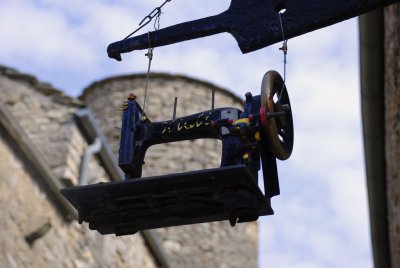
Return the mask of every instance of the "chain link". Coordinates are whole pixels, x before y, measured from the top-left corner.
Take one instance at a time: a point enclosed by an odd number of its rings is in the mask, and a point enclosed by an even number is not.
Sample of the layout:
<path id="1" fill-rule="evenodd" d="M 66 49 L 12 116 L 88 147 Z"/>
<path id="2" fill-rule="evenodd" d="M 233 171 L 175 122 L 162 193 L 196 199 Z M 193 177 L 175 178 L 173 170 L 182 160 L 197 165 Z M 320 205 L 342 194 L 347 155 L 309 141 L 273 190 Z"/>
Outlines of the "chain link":
<path id="1" fill-rule="evenodd" d="M 154 26 L 155 30 L 156 28 L 156 22 L 158 25 L 158 29 L 160 25 L 160 19 L 161 13 L 162 15 L 161 9 L 164 5 L 173 0 L 165 0 L 163 4 L 158 7 L 157 7 L 150 12 L 147 16 L 145 16 L 139 24 L 139 27 L 131 33 L 124 38 L 124 40 L 128 38 L 137 32 L 149 23 L 151 22 L 154 17 L 156 17 L 156 20 Z"/>

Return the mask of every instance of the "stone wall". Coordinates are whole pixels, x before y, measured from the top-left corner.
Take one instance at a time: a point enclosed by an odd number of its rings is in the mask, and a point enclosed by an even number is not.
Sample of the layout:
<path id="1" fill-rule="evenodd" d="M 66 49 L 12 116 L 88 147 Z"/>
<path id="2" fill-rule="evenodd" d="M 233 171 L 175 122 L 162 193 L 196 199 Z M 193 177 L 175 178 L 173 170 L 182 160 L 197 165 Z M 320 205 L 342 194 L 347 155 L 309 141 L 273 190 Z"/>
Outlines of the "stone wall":
<path id="1" fill-rule="evenodd" d="M 256 222 L 238 224 L 233 228 L 226 222 L 213 222 L 213 223 L 189 225 L 155 230 L 160 236 L 166 251 L 175 267 L 257 267 L 257 255 L 258 227 Z M 177 117 L 183 116 L 211 109 L 212 84 L 180 76 L 176 76 L 164 74 L 152 74 L 149 82 L 145 112 L 148 118 L 152 121 L 168 120 L 172 118 L 174 97 L 178 96 Z M 118 128 L 121 123 L 121 112 L 117 111 L 130 93 L 134 93 L 138 97 L 137 101 L 142 107 L 146 75 L 132 75 L 107 79 L 93 84 L 86 90 L 81 98 L 95 114 L 103 131 L 111 144 L 116 155 L 118 150 L 119 132 Z M 219 166 L 222 149 L 221 141 L 200 139 L 193 141 L 184 141 L 176 143 L 157 145 L 149 149 L 145 158 L 146 163 L 143 167 L 143 176 L 157 175 L 178 172 L 196 170 Z M 223 89 L 216 87 L 215 92 L 215 107 L 236 107 L 242 109 L 242 100 Z"/>
<path id="2" fill-rule="evenodd" d="M 86 224 L 80 225 L 75 220 L 71 222 L 65 220 L 54 199 L 54 192 L 46 188 L 41 177 L 35 172 L 35 168 L 24 154 L 18 150 L 18 145 L 0 125 L 0 266 L 9 268 L 18 267 L 143 267 L 157 267 L 157 263 L 141 235 L 121 237 L 105 236 L 90 230 Z M 12 114 L 32 143 L 36 147 L 58 179 L 67 179 L 76 186 L 78 182 L 79 168 L 82 155 L 88 145 L 74 120 L 74 113 L 81 103 L 77 100 L 66 97 L 60 92 L 30 76 L 2 66 L 0 70 L 0 100 Z M 89 182 L 109 180 L 106 173 L 95 157 L 89 165 Z M 27 238 L 39 233 L 43 235 L 34 241 L 28 243 Z"/>
<path id="3" fill-rule="evenodd" d="M 87 146 L 73 120 L 73 116 L 77 108 L 81 105 L 79 101 L 64 96 L 61 92 L 54 89 L 50 84 L 42 83 L 32 76 L 26 74 L 22 74 L 12 69 L 4 67 L 0 69 L 0 98 L 5 104 L 36 146 L 40 149 L 49 165 L 59 178 L 65 178 L 70 180 L 76 185 L 79 174 L 80 156 Z"/>
<path id="4" fill-rule="evenodd" d="M 385 91 L 385 139 L 387 192 L 389 232 L 390 249 L 391 261 L 392 267 L 400 267 L 400 164 L 400 73 L 400 4 L 395 4 L 385 9 L 385 73 L 385 83 L 384 87 Z"/>
<path id="5" fill-rule="evenodd" d="M 156 267 L 156 264 L 144 243 L 140 235 L 125 237 L 102 236 L 96 232 L 89 230 L 86 225 L 79 225 L 76 221 L 67 222 L 61 217 L 51 201 L 51 193 L 44 191 L 40 184 L 40 178 L 33 172 L 34 168 L 24 161 L 22 155 L 13 149 L 12 142 L 1 134 L 0 139 L 0 199 L 0 209 L 1 213 L 0 222 L 0 259 L 1 267 L 13 268 L 30 267 L 28 268 L 58 267 Z M 25 238 L 43 228 L 47 230 L 44 235 L 30 244 Z"/>

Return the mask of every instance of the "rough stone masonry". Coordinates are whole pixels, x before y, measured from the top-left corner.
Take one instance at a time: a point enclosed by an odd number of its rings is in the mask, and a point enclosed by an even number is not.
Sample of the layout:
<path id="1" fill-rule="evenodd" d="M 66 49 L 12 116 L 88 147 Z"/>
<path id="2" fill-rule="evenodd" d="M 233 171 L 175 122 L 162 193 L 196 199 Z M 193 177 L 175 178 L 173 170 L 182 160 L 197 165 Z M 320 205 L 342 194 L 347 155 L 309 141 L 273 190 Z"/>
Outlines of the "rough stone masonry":
<path id="1" fill-rule="evenodd" d="M 385 51 L 385 79 L 384 83 L 385 113 L 385 139 L 387 194 L 388 214 L 389 236 L 391 263 L 393 268 L 400 267 L 400 164 L 400 74 L 400 4 L 395 4 L 385 9 L 384 17 L 385 41 L 384 45 Z"/>

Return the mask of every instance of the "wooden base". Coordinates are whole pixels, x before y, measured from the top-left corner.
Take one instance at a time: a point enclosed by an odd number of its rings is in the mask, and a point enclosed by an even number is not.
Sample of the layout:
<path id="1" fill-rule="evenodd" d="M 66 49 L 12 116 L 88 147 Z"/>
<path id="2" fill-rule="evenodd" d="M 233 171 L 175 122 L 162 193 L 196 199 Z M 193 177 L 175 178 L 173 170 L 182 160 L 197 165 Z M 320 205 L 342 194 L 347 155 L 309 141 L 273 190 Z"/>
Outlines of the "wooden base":
<path id="1" fill-rule="evenodd" d="M 265 197 L 258 187 L 253 177 L 245 165 L 234 166 L 173 174 L 137 179 L 129 179 L 122 181 L 66 188 L 60 191 L 78 211 L 80 224 L 84 221 L 89 223 L 89 228 L 104 234 L 111 234 L 122 235 L 133 234 L 140 230 L 216 221 L 227 220 L 233 225 L 237 222 L 254 221 L 260 216 L 273 214 L 269 198 Z"/>

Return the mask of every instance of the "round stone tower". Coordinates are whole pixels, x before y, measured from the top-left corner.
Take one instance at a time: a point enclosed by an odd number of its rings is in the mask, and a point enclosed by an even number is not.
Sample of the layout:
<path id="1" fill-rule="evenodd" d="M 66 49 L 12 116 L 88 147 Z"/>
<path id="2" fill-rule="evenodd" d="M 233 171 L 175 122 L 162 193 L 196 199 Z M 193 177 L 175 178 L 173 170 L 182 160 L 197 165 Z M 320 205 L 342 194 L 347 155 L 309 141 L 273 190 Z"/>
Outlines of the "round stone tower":
<path id="1" fill-rule="evenodd" d="M 237 224 L 233 229 L 228 222 L 212 222 L 214 223 L 198 224 L 166 228 L 156 230 L 159 235 L 165 249 L 175 267 L 257 267 L 257 256 L 258 228 L 256 222 Z M 145 108 L 146 115 L 152 122 L 172 119 L 173 115 L 174 98 L 177 97 L 176 117 L 181 117 L 211 109 L 212 101 L 212 88 L 215 88 L 215 108 L 222 107 L 234 107 L 242 109 L 242 100 L 227 90 L 219 87 L 215 87 L 210 83 L 183 76 L 152 73 L 150 77 Z M 85 90 L 81 98 L 93 112 L 98 120 L 101 128 L 116 155 L 118 151 L 119 141 L 119 129 L 121 122 L 121 106 L 131 92 L 136 95 L 138 103 L 143 107 L 146 77 L 145 73 L 110 78 L 94 83 Z M 219 140 L 209 139 L 198 139 L 158 145 L 150 147 L 146 154 L 143 169 L 143 177 L 210 168 L 219 167 L 222 149 L 222 145 Z"/>

